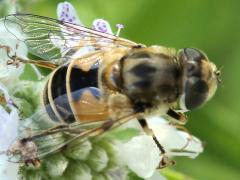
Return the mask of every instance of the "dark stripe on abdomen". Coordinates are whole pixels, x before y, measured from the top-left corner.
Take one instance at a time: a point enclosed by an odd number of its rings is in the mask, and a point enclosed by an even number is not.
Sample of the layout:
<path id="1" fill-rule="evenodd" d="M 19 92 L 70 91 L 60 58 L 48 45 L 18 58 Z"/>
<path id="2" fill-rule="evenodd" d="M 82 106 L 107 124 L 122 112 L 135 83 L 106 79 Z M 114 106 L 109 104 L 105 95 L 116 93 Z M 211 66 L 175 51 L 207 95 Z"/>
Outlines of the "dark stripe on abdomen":
<path id="1" fill-rule="evenodd" d="M 54 74 L 53 73 L 51 88 L 50 88 L 52 93 L 53 103 L 58 113 L 63 121 L 67 123 L 71 123 L 75 121 L 75 119 L 73 113 L 71 109 L 67 95 L 66 86 L 66 75 L 68 67 L 68 65 L 65 65 L 56 70 Z"/>
<path id="2" fill-rule="evenodd" d="M 73 92 L 86 88 L 93 87 L 98 88 L 97 77 L 98 79 L 98 65 L 94 65 L 89 71 L 84 71 L 76 67 L 73 67 L 71 71 L 70 78 L 70 86 L 71 92 Z"/>

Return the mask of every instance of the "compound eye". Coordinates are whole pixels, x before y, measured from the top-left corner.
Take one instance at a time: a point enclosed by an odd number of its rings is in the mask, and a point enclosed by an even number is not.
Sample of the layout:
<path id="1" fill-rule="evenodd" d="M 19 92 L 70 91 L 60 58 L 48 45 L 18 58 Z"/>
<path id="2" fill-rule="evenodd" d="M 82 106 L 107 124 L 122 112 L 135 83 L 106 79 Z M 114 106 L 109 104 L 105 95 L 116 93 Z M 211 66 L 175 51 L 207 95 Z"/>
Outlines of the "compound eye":
<path id="1" fill-rule="evenodd" d="M 207 58 L 205 54 L 198 50 L 193 48 L 187 48 L 183 49 L 184 58 L 187 62 L 188 61 L 198 62 L 202 60 L 206 60 Z"/>
<path id="2" fill-rule="evenodd" d="M 197 78 L 196 79 L 192 79 L 187 81 L 186 83 L 185 90 L 185 100 L 184 98 L 185 107 L 190 110 L 194 109 L 200 106 L 206 102 L 208 93 L 208 87 L 205 81 L 201 80 Z"/>

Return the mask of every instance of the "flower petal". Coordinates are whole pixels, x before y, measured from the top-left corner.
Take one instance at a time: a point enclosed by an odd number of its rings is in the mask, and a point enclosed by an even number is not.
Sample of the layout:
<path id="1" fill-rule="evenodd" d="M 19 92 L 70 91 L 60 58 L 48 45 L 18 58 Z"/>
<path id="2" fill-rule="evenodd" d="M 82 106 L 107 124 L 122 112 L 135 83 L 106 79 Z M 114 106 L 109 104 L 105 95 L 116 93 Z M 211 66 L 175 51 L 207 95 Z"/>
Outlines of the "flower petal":
<path id="1" fill-rule="evenodd" d="M 159 150 L 157 146 L 152 139 L 153 138 L 151 136 L 143 135 L 140 136 L 136 136 L 126 143 L 122 144 L 119 149 L 120 151 L 120 157 L 127 166 L 139 176 L 145 178 L 151 177 L 155 171 L 160 162 L 161 158 L 159 154 Z"/>
<path id="2" fill-rule="evenodd" d="M 9 102 L 11 101 L 10 98 L 9 94 L 5 86 L 1 83 L 0 84 L 0 92 L 2 92 L 6 100 L 8 104 L 9 110 L 11 112 L 7 112 L 3 107 L 4 106 L 0 106 L 0 151 L 6 151 L 12 143 L 17 137 L 18 133 L 18 128 L 19 118 L 17 110 L 11 103 L 8 103 Z"/>
<path id="3" fill-rule="evenodd" d="M 189 134 L 188 134 L 184 132 L 179 132 L 179 135 L 185 139 L 190 141 L 188 142 L 186 147 L 182 150 L 184 151 L 178 152 L 174 152 L 172 151 L 168 153 L 172 156 L 187 156 L 191 158 L 196 158 L 199 154 L 203 152 L 203 148 L 202 143 L 199 139 L 193 136 L 192 139 L 189 139 Z M 186 146 L 186 143 L 185 144 Z"/>
<path id="4" fill-rule="evenodd" d="M 1 155 L 0 158 L 0 176 L 2 180 L 6 180 L 9 179 L 13 180 L 17 180 L 19 179 L 18 176 L 19 164 L 17 163 L 12 163 L 7 161 L 8 159 L 9 158 L 5 155 Z"/>
<path id="5" fill-rule="evenodd" d="M 197 138 L 193 136 L 190 138 L 189 134 L 185 132 L 178 130 L 172 126 L 168 124 L 168 122 L 162 118 L 160 117 L 153 117 L 148 119 L 148 123 L 150 128 L 153 130 L 159 141 L 167 151 L 167 154 L 175 156 L 187 156 L 193 158 L 194 158 L 200 153 L 204 150 L 203 149 L 201 141 Z"/>
<path id="6" fill-rule="evenodd" d="M 10 115 L 7 111 L 6 113 L 5 109 L 1 106 L 0 107 L 0 151 L 6 151 L 14 141 L 15 140 L 16 140 L 18 134 L 18 130 L 19 118 L 17 111 L 13 106 L 11 109 Z"/>
<path id="7" fill-rule="evenodd" d="M 97 19 L 95 20 L 94 20 L 92 25 L 93 29 L 104 33 L 113 34 L 113 32 L 112 32 L 110 24 L 105 20 L 101 19 Z"/>
<path id="8" fill-rule="evenodd" d="M 64 1 L 66 2 L 60 3 L 58 4 L 57 9 L 57 15 L 59 20 L 75 24 L 81 25 L 84 26 L 78 17 L 78 16 L 75 9 L 71 3 Z M 75 37 L 74 35 L 72 36 L 70 36 L 63 41 L 62 37 L 59 36 L 51 37 L 51 40 L 54 45 L 59 48 L 62 54 L 62 56 L 68 52 L 68 48 L 66 47 L 74 47 L 79 45 L 79 37 Z M 79 48 L 79 50 L 74 54 L 72 58 L 76 58 L 81 57 L 94 49 L 95 48 L 87 46 L 85 47 Z M 65 34 L 64 30 L 62 29 L 63 34 Z M 83 39 L 85 38 L 83 37 L 82 37 Z"/>
<path id="9" fill-rule="evenodd" d="M 59 20 L 62 21 L 63 21 L 75 24 L 82 25 L 83 25 L 79 18 L 78 17 L 78 16 L 75 9 L 72 4 L 66 1 L 62 3 L 60 3 L 58 4 L 57 9 L 57 15 Z"/>

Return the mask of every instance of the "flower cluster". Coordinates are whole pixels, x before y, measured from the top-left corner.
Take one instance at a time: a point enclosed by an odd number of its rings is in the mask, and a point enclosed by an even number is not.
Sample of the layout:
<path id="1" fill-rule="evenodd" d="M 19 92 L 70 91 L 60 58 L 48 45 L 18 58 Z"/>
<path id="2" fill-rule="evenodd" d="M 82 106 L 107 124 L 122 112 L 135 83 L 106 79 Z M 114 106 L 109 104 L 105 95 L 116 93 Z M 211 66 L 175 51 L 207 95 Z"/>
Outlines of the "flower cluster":
<path id="1" fill-rule="evenodd" d="M 161 155 L 157 146 L 151 137 L 144 134 L 140 126 L 134 121 L 133 121 L 114 131 L 105 136 L 82 142 L 75 141 L 71 143 L 62 151 L 54 154 L 45 160 L 44 160 L 40 168 L 22 167 L 20 173 L 23 179 L 49 179 L 53 178 L 64 179 L 117 179 L 121 180 L 126 179 L 131 179 L 130 176 L 138 177 L 150 180 L 157 179 L 166 179 L 156 169 L 161 161 L 164 157 Z M 166 151 L 166 156 L 185 156 L 194 158 L 204 150 L 200 140 L 183 131 L 177 129 L 164 119 L 160 117 L 148 117 L 147 122 Z M 3 84 L 0 84 L 0 92 L 2 93 L 5 104 L 0 106 L 0 151 L 7 151 L 12 142 L 17 138 L 19 120 L 19 116 L 17 110 L 13 105 L 7 89 Z M 74 8 L 69 2 L 58 3 L 57 14 L 59 20 L 79 25 L 83 25 L 78 17 Z M 0 65 L 0 79 L 6 84 L 9 78 L 13 76 L 13 72 L 17 72 L 15 76 L 17 79 L 23 71 L 23 66 L 17 69 L 13 67 L 4 72 L 1 69 L 6 69 L 5 66 L 1 68 L 8 57 L 3 54 Z M 95 19 L 92 24 L 92 29 L 109 34 L 114 34 L 109 23 L 103 19 Z M 26 82 L 22 83 L 25 88 L 20 88 L 22 98 L 31 99 L 35 99 L 34 88 L 35 84 Z M 27 58 L 27 50 L 25 46 L 20 43 L 20 48 L 15 49 L 17 41 L 9 44 L 3 41 L 7 39 L 0 37 L 0 45 L 7 45 L 17 52 L 17 55 Z M 117 31 L 114 35 L 119 36 L 121 30 L 124 25 L 117 24 Z M 80 52 L 82 54 L 87 53 L 91 47 L 88 47 Z M 5 28 L 0 25 L 0 34 L 7 34 L 7 32 L 2 32 Z M 31 93 L 26 93 L 26 86 L 32 88 Z M 10 170 L 8 166 L 0 164 L 0 168 L 4 167 Z M 59 45 L 57 39 L 52 43 L 57 46 Z M 18 166 L 11 166 L 15 173 Z M 7 52 L 2 47 L 0 54 Z M 56 141 L 66 141 L 65 136 L 61 139 Z M 26 122 L 34 120 L 29 118 L 24 121 Z M 39 121 L 35 123 L 35 126 L 40 126 Z M 131 134 L 124 138 L 119 138 L 127 134 Z M 38 102 L 32 102 L 35 107 Z M 16 179 L 16 172 L 14 177 L 9 179 Z M 74 43 L 74 41 L 70 41 L 67 43 Z M 66 50 L 60 49 L 62 53 Z M 19 105 L 20 110 L 23 105 Z M 30 123 L 32 127 L 34 123 Z M 6 162 L 6 157 L 3 158 Z"/>

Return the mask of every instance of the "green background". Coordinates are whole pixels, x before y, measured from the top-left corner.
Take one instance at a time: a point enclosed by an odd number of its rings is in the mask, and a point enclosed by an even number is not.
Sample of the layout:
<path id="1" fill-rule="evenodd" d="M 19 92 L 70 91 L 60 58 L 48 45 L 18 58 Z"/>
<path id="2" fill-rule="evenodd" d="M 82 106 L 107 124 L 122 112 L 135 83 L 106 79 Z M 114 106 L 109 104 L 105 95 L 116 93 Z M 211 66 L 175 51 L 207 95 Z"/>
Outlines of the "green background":
<path id="1" fill-rule="evenodd" d="M 175 48 L 196 47 L 206 52 L 208 56 L 222 70 L 222 82 L 213 100 L 200 109 L 192 112 L 188 113 L 189 119 L 187 126 L 191 132 L 205 142 L 205 152 L 196 159 L 178 158 L 175 169 L 195 179 L 206 180 L 210 180 L 214 179 L 221 180 L 233 180 L 240 179 L 240 97 L 239 93 L 240 81 L 240 0 L 234 0 L 223 1 L 215 0 L 170 0 L 166 1 L 160 0 L 75 0 L 70 2 L 75 6 L 82 21 L 89 27 L 95 18 L 103 18 L 109 21 L 113 28 L 116 23 L 121 23 L 125 25 L 125 29 L 121 32 L 121 36 L 132 40 L 138 42 L 149 45 L 156 44 Z M 47 0 L 20 0 L 19 12 L 30 13 L 53 17 L 56 17 L 56 9 L 57 3 L 63 1 Z M 4 5 L 7 1 L 0 0 L 0 15 L 7 12 Z"/>

